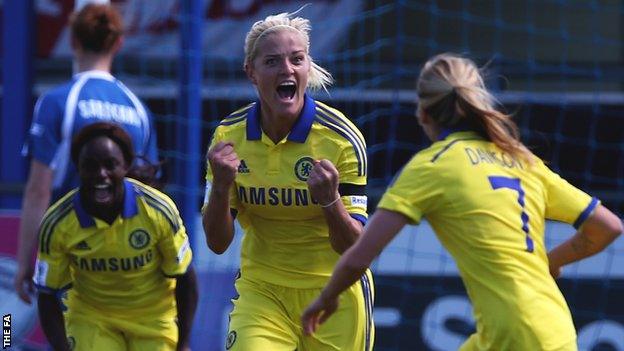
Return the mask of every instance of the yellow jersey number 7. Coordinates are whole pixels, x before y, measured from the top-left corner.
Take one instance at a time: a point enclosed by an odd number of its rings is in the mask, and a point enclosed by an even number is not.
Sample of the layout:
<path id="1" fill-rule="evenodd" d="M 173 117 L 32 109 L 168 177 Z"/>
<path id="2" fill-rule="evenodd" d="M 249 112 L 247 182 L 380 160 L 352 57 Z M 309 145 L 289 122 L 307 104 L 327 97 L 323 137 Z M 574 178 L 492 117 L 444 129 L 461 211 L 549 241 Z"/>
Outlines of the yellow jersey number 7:
<path id="1" fill-rule="evenodd" d="M 518 193 L 518 200 L 517 200 L 521 207 L 521 212 L 520 216 L 522 225 L 522 229 L 526 235 L 526 251 L 532 253 L 534 250 L 534 244 L 529 234 L 529 229 L 528 225 L 529 221 L 529 217 L 525 210 L 525 194 L 524 190 L 521 185 L 520 179 L 500 176 L 489 176 L 488 179 L 491 185 L 494 190 L 503 189 L 510 189 Z"/>

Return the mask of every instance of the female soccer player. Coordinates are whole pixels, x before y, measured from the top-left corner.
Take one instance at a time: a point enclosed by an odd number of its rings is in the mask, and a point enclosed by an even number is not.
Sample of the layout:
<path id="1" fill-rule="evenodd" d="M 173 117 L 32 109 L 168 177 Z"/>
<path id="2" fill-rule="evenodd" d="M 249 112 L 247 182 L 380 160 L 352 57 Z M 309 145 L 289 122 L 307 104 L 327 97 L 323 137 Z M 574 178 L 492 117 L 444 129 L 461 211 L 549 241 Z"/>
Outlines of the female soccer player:
<path id="1" fill-rule="evenodd" d="M 164 194 L 140 182 L 125 177 L 135 155 L 130 136 L 118 125 L 103 122 L 89 125 L 81 130 L 71 144 L 71 159 L 77 166 L 80 178 L 79 188 L 70 191 L 46 212 L 40 230 L 38 256 L 33 280 L 39 291 L 38 299 L 39 317 L 44 331 L 53 350 L 188 350 L 190 332 L 197 301 L 197 291 L 195 274 L 190 264 L 192 256 L 184 226 L 174 203 Z M 69 288 L 66 313 L 62 314 L 57 294 Z"/>
<path id="2" fill-rule="evenodd" d="M 18 269 L 14 282 L 14 286 L 21 299 L 30 304 L 32 265 L 31 261 L 36 245 L 36 235 L 44 213 L 51 201 L 53 202 L 78 185 L 78 173 L 69 161 L 69 147 L 72 139 L 83 126 L 100 121 L 110 121 L 121 125 L 132 137 L 135 153 L 153 163 L 158 163 L 154 127 L 147 109 L 132 92 L 110 74 L 111 64 L 123 41 L 123 28 L 121 16 L 111 5 L 88 4 L 70 18 L 71 34 L 71 43 L 78 73 L 70 81 L 55 88 L 41 96 L 36 104 L 28 142 L 24 151 L 31 157 L 29 176 L 23 196 L 17 257 Z"/>
<path id="3" fill-rule="evenodd" d="M 373 260 L 406 223 L 418 223 L 425 217 L 444 246 L 455 259 L 469 297 L 473 304 L 477 330 L 462 346 L 460 350 L 576 350 L 576 335 L 569 309 L 549 270 L 556 276 L 560 267 L 601 251 L 622 232 L 621 221 L 596 200 L 571 185 L 550 170 L 519 141 L 517 128 L 509 116 L 495 110 L 492 96 L 486 89 L 478 69 L 472 61 L 449 53 L 430 58 L 421 72 L 417 87 L 419 102 L 416 117 L 433 144 L 413 157 L 386 191 L 362 236 L 341 258 L 328 285 L 304 313 L 302 321 L 306 333 L 311 334 L 337 310 L 339 294 L 359 278 Z M 545 218 L 574 224 L 578 231 L 572 238 L 547 254 L 544 242 Z"/>
<path id="4" fill-rule="evenodd" d="M 307 96 L 307 88 L 324 88 L 332 82 L 330 74 L 313 62 L 309 54 L 309 20 L 283 12 L 256 22 L 247 35 L 245 43 L 245 72 L 258 91 L 259 100 L 244 107 L 224 119 L 216 129 L 208 153 L 206 204 L 203 209 L 203 224 L 209 248 L 219 255 L 230 246 L 234 233 L 233 220 L 236 215 L 244 232 L 240 275 L 235 284 L 240 297 L 234 299 L 226 345 L 227 350 L 371 350 L 373 342 L 372 307 L 373 290 L 370 272 L 363 272 L 359 282 L 351 286 L 336 319 L 324 327 L 313 337 L 304 338 L 299 319 L 303 309 L 326 283 L 339 256 L 357 240 L 367 219 L 365 186 L 366 182 L 366 145 L 360 132 L 341 112 Z"/>

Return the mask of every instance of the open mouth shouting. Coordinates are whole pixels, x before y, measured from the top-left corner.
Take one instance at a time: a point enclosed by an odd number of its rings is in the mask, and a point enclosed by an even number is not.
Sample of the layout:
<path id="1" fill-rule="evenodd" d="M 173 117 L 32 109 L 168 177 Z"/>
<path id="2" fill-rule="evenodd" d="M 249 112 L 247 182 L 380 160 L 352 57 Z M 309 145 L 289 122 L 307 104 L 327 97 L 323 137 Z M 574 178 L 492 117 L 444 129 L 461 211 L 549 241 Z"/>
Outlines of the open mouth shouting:
<path id="1" fill-rule="evenodd" d="M 102 183 L 98 184 L 95 184 L 92 189 L 92 201 L 97 204 L 108 204 L 114 201 L 115 195 L 114 187 L 108 183 Z"/>
<path id="2" fill-rule="evenodd" d="M 281 100 L 284 101 L 291 101 L 294 97 L 296 93 L 297 89 L 297 87 L 296 82 L 288 80 L 290 81 L 285 81 L 279 84 L 277 88 L 277 93 Z"/>

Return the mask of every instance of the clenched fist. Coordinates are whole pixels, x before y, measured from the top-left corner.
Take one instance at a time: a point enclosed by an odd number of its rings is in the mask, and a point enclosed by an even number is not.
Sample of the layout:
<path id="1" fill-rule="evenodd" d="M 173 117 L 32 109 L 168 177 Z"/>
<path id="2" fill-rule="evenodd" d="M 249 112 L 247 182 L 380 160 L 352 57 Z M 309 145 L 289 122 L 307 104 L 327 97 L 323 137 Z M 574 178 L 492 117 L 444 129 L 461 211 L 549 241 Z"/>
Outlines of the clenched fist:
<path id="1" fill-rule="evenodd" d="M 338 171 L 332 163 L 331 161 L 324 159 L 322 160 L 315 160 L 314 164 L 307 182 L 308 188 L 313 198 L 317 200 L 322 205 L 326 205 L 331 203 L 340 197 L 338 190 L 339 179 L 339 175 Z"/>
<path id="2" fill-rule="evenodd" d="M 233 146 L 234 146 L 232 142 L 217 142 L 208 152 L 207 156 L 213 176 L 213 187 L 219 187 L 228 188 L 234 182 L 240 162 Z"/>

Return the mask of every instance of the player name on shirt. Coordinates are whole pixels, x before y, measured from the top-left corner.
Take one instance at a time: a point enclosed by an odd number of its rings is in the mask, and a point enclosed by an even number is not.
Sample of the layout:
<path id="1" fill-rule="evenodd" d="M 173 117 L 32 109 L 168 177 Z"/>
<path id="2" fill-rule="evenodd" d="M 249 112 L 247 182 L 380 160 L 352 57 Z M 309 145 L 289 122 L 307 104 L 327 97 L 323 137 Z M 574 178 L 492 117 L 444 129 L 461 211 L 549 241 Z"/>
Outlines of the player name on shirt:
<path id="1" fill-rule="evenodd" d="M 92 271 L 98 272 L 99 271 L 108 271 L 112 272 L 119 271 L 127 271 L 139 269 L 151 262 L 154 256 L 152 249 L 149 249 L 144 252 L 133 257 L 118 257 L 96 258 L 88 258 L 72 256 L 72 261 L 75 267 L 81 270 Z"/>
<path id="2" fill-rule="evenodd" d="M 473 166 L 481 164 L 481 163 L 496 164 L 503 167 L 510 168 L 517 168 L 524 169 L 521 163 L 516 159 L 506 153 L 492 150 L 486 150 L 479 148 L 464 147 L 464 149 L 468 158 Z"/>
<path id="3" fill-rule="evenodd" d="M 141 122 L 139 117 L 135 108 L 130 106 L 94 99 L 89 99 L 87 100 L 80 100 L 78 103 L 78 107 L 80 111 L 80 115 L 84 118 L 94 118 L 112 121 L 122 124 L 127 124 L 139 127 Z"/>
<path id="4" fill-rule="evenodd" d="M 239 200 L 243 203 L 255 205 L 288 206 L 308 206 L 311 204 L 317 205 L 319 203 L 314 199 L 313 199 L 308 189 L 302 188 L 252 187 L 238 186 L 238 194 Z"/>

